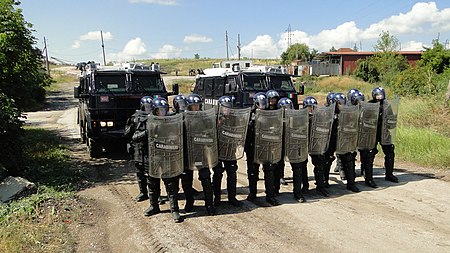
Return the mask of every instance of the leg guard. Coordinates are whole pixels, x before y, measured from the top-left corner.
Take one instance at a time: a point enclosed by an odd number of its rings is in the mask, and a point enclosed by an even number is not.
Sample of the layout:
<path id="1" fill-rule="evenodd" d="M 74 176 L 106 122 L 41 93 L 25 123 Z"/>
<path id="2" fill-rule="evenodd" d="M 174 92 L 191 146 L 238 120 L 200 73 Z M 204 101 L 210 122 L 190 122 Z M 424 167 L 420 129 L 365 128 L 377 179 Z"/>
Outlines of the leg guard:
<path id="1" fill-rule="evenodd" d="M 181 218 L 179 212 L 178 198 L 179 184 L 179 180 L 178 176 L 173 178 L 163 179 L 166 189 L 168 193 L 168 197 L 170 206 L 170 212 L 171 210 L 173 220 L 177 223 L 181 221 Z"/>
<path id="2" fill-rule="evenodd" d="M 250 166 L 248 162 L 247 165 L 247 173 L 249 184 L 249 194 L 247 198 L 247 200 L 251 201 L 255 199 L 257 194 L 257 184 L 259 172 L 259 164 L 250 163 Z"/>
<path id="3" fill-rule="evenodd" d="M 302 191 L 303 193 L 307 193 L 309 190 L 309 184 L 308 171 L 307 166 L 308 160 L 305 161 L 300 163 L 300 169 L 302 181 Z"/>
<path id="4" fill-rule="evenodd" d="M 276 164 L 267 164 L 263 165 L 265 185 L 266 201 L 272 205 L 274 206 L 279 205 L 279 201 L 275 199 L 274 192 L 275 191 L 274 186 L 274 170 L 276 166 Z"/>
<path id="5" fill-rule="evenodd" d="M 326 197 L 330 194 L 325 190 L 324 183 L 325 182 L 323 169 L 325 158 L 323 155 L 311 155 L 312 162 L 314 166 L 314 173 L 316 184 L 316 190 L 322 195 Z"/>
<path id="6" fill-rule="evenodd" d="M 149 199 L 148 195 L 147 182 L 147 175 L 146 175 L 144 166 L 140 163 L 135 163 L 136 170 L 136 174 L 139 188 L 139 195 L 134 199 L 138 202 L 140 202 Z"/>
<path id="7" fill-rule="evenodd" d="M 213 183 L 214 201 L 214 205 L 217 206 L 218 206 L 222 203 L 220 202 L 221 196 L 221 186 L 224 168 L 222 166 L 222 162 L 218 162 L 220 163 L 215 167 L 213 169 L 214 173 L 213 176 L 212 185 Z"/>
<path id="8" fill-rule="evenodd" d="M 237 163 L 236 161 L 231 161 L 229 162 L 224 162 L 227 173 L 227 187 L 228 201 L 231 205 L 236 206 L 240 206 L 241 204 L 236 198 L 237 177 L 237 172 L 238 168 Z"/>
<path id="9" fill-rule="evenodd" d="M 365 184 L 370 187 L 375 188 L 377 187 L 373 179 L 373 163 L 375 155 L 374 150 L 360 150 L 361 168 L 362 171 L 364 171 Z"/>
<path id="10" fill-rule="evenodd" d="M 293 194 L 295 199 L 301 202 L 304 202 L 305 200 L 304 196 L 303 196 L 301 187 L 302 179 L 301 167 L 300 163 L 291 163 L 291 165 L 293 173 Z"/>
<path id="11" fill-rule="evenodd" d="M 201 168 L 203 169 L 199 169 L 199 179 L 201 183 L 203 189 L 205 200 L 205 206 L 207 210 L 210 215 L 214 215 L 215 211 L 213 205 L 213 192 L 211 178 L 211 174 L 209 168 Z"/>
<path id="12" fill-rule="evenodd" d="M 149 188 L 149 192 L 150 206 L 144 213 L 145 216 L 150 216 L 159 213 L 160 211 L 158 200 L 158 199 L 160 195 L 160 179 L 158 178 L 154 178 L 149 176 L 148 178 L 147 176 L 147 181 Z"/>
<path id="13" fill-rule="evenodd" d="M 186 168 L 181 176 L 181 180 L 183 191 L 185 195 L 185 197 L 186 203 L 184 208 L 186 212 L 191 212 L 193 209 L 194 204 L 193 187 L 192 188 L 193 182 L 193 171 Z"/>
<path id="14" fill-rule="evenodd" d="M 385 160 L 384 165 L 386 170 L 385 179 L 389 181 L 397 183 L 398 182 L 398 178 L 393 175 L 394 165 L 395 155 L 394 150 L 395 146 L 392 144 L 390 145 L 382 145 L 382 148 L 385 155 Z"/>
<path id="15" fill-rule="evenodd" d="M 280 181 L 282 177 L 282 170 L 284 173 L 284 170 L 285 164 L 283 159 L 276 164 L 274 164 L 274 173 L 273 171 L 274 177 L 274 195 L 278 195 L 280 191 L 280 187 L 281 183 Z"/>

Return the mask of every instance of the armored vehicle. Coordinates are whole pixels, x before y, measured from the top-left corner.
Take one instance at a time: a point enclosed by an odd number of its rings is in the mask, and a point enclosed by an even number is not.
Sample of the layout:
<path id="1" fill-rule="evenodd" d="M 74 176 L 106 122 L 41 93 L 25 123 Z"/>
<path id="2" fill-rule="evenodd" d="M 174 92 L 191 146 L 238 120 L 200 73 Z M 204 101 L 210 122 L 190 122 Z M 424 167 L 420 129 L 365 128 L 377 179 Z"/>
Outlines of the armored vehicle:
<path id="1" fill-rule="evenodd" d="M 202 74 L 197 76 L 195 85 L 193 92 L 203 96 L 206 109 L 217 105 L 218 99 L 222 96 L 227 95 L 233 98 L 235 107 L 247 107 L 253 105 L 253 96 L 258 92 L 265 92 L 269 90 L 275 90 L 279 93 L 281 97 L 288 97 L 293 101 L 295 109 L 298 109 L 298 95 L 303 94 L 303 86 L 300 87 L 300 91 L 296 91 L 292 79 L 292 75 L 283 73 L 278 69 L 265 67 L 259 68 L 251 67 L 245 70 L 240 70 L 239 65 L 233 65 L 233 68 L 217 68 L 205 69 Z"/>
<path id="2" fill-rule="evenodd" d="M 74 94 L 75 98 L 79 98 L 78 115 L 78 122 L 82 141 L 87 144 L 91 158 L 101 156 L 103 151 L 109 149 L 113 143 L 125 143 L 123 137 L 126 121 L 140 106 L 140 99 L 144 96 L 162 97 L 166 98 L 170 95 L 178 94 L 178 84 L 174 84 L 172 88 L 174 92 L 168 92 L 165 86 L 161 75 L 166 73 L 159 71 L 159 65 L 153 63 L 151 67 L 140 64 L 130 64 L 108 67 L 103 67 L 94 62 L 89 62 L 76 65 L 81 71 L 79 82 L 79 86 L 74 87 Z"/>

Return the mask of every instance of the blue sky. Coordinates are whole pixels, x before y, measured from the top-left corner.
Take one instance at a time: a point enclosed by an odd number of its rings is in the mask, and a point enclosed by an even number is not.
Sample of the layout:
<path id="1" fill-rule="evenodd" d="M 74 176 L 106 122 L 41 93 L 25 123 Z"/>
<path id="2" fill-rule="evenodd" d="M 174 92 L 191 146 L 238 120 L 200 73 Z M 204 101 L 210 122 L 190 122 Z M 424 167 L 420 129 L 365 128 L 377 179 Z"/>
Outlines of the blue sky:
<path id="1" fill-rule="evenodd" d="M 195 54 L 209 58 L 226 58 L 225 31 L 229 36 L 229 46 L 228 50 L 230 57 L 237 56 L 237 40 L 240 33 L 241 49 L 241 56 L 253 58 L 277 58 L 287 49 L 289 33 L 291 43 L 304 43 L 320 52 L 329 50 L 332 46 L 336 48 L 357 46 L 362 51 L 371 51 L 381 31 L 388 31 L 401 41 L 401 50 L 419 50 L 424 46 L 430 46 L 433 39 L 439 37 L 442 44 L 450 39 L 450 0 L 439 0 L 427 2 L 403 0 L 347 0 L 343 1 L 327 0 L 306 1 L 300 0 L 269 1 L 265 0 L 229 0 L 225 1 L 209 0 L 55 0 L 22 0 L 20 6 L 27 21 L 33 24 L 34 35 L 37 39 L 37 47 L 43 49 L 43 38 L 46 38 L 50 56 L 73 63 L 90 60 L 103 62 L 100 38 L 100 30 L 103 34 L 107 61 L 122 61 L 155 58 L 193 58 Z"/>

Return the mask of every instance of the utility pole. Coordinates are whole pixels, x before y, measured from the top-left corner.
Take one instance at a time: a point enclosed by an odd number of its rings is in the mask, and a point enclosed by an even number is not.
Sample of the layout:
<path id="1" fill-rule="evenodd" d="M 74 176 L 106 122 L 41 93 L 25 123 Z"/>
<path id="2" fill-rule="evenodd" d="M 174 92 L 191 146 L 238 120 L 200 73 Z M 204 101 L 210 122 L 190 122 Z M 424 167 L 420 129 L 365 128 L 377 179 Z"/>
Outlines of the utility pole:
<path id="1" fill-rule="evenodd" d="M 241 48 L 240 41 L 240 34 L 238 34 L 238 43 L 237 47 L 238 51 L 238 60 L 240 60 L 240 52 Z"/>
<path id="2" fill-rule="evenodd" d="M 44 36 L 44 45 L 45 55 L 46 67 L 48 76 L 50 76 L 49 62 L 48 57 L 48 51 L 47 46 L 46 39 Z"/>
<path id="3" fill-rule="evenodd" d="M 226 30 L 226 52 L 227 60 L 229 60 L 228 44 L 228 34 Z"/>
<path id="4" fill-rule="evenodd" d="M 100 31 L 101 33 L 101 38 L 102 46 L 103 56 L 104 66 L 106 66 L 106 61 L 105 54 L 104 43 L 103 38 L 102 31 Z"/>

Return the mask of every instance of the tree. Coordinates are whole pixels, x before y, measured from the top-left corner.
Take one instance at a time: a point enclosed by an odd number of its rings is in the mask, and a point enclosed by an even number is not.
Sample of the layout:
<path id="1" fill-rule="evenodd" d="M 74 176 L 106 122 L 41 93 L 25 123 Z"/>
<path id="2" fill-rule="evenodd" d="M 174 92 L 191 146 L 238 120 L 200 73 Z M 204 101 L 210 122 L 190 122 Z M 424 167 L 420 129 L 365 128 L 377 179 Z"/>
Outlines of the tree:
<path id="1" fill-rule="evenodd" d="M 337 52 L 337 50 L 333 45 L 332 48 L 328 51 L 331 52 Z"/>
<path id="2" fill-rule="evenodd" d="M 304 43 L 297 43 L 292 45 L 284 52 L 281 55 L 282 64 L 289 64 L 294 60 L 301 60 L 306 61 L 310 60 L 310 58 L 311 54 L 308 46 Z"/>
<path id="3" fill-rule="evenodd" d="M 419 66 L 423 67 L 428 66 L 434 71 L 438 74 L 439 74 L 443 73 L 446 69 L 450 67 L 450 50 L 446 50 L 443 45 L 436 40 L 434 40 L 433 43 L 433 47 L 431 48 L 427 48 L 425 52 L 422 54 L 421 59 L 418 63 Z"/>
<path id="4" fill-rule="evenodd" d="M 389 34 L 389 32 L 384 31 L 379 35 L 380 37 L 378 40 L 376 45 L 374 46 L 374 50 L 377 52 L 381 52 L 385 53 L 398 51 L 400 43 L 399 43 L 398 39 L 394 36 Z"/>
<path id="5" fill-rule="evenodd" d="M 196 60 L 200 59 L 200 56 L 197 52 L 194 56 L 194 59 L 198 59 Z"/>
<path id="6" fill-rule="evenodd" d="M 16 105 L 20 110 L 27 109 L 41 102 L 45 99 L 45 92 L 44 87 L 51 83 L 51 79 L 45 74 L 45 70 L 42 67 L 42 56 L 41 51 L 34 46 L 36 40 L 32 35 L 32 25 L 24 20 L 21 9 L 15 8 L 21 3 L 14 0 L 0 0 L 0 70 L 0 91 L 15 101 Z"/>

